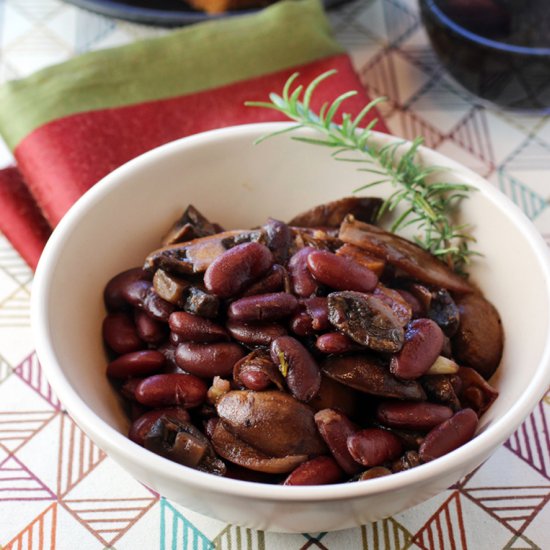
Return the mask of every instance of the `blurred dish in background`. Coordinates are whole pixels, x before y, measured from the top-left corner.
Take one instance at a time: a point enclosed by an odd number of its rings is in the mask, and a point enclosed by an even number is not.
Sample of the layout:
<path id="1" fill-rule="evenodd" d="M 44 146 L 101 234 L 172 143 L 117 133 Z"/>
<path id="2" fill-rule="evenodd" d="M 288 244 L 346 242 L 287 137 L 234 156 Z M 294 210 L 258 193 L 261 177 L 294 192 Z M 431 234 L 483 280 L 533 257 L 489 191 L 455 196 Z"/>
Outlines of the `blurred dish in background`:
<path id="1" fill-rule="evenodd" d="M 189 5 L 185 0 L 65 0 L 66 2 L 103 15 L 128 20 L 133 22 L 163 26 L 179 26 L 215 18 L 232 16 L 255 12 L 276 0 L 189 0 Z M 343 3 L 350 0 L 322 0 L 324 7 L 329 8 Z M 207 13 L 198 9 L 207 9 L 218 13 Z M 242 5 L 242 9 L 236 9 L 236 5 Z M 220 9 L 228 9 L 229 11 L 219 12 Z M 194 4 L 197 9 L 192 8 L 190 4 Z M 254 4 L 259 7 L 250 7 Z"/>
<path id="2" fill-rule="evenodd" d="M 460 84 L 478 96 L 508 108 L 537 111 L 550 111 L 550 2 L 546 0 L 419 0 L 422 18 L 433 47 L 443 65 Z"/>

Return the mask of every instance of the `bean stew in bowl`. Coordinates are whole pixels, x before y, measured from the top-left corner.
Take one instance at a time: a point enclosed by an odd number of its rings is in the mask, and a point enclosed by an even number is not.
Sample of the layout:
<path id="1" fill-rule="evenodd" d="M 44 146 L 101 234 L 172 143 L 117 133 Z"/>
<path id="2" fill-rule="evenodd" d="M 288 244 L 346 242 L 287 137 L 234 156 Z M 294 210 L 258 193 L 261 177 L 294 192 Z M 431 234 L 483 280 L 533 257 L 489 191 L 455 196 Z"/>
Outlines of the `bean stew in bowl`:
<path id="1" fill-rule="evenodd" d="M 545 243 L 521 212 L 485 180 L 436 152 L 421 147 L 418 162 L 445 167 L 446 179 L 470 185 L 475 190 L 460 206 L 457 223 L 471 223 L 476 249 L 466 278 L 404 236 L 389 232 L 377 215 L 382 201 L 393 193 L 390 185 L 353 195 L 352 190 L 377 177 L 334 161 L 329 152 L 279 135 L 256 147 L 253 140 L 287 125 L 271 123 L 222 129 L 186 138 L 151 151 L 113 172 L 78 201 L 55 231 L 40 262 L 33 288 L 33 321 L 38 355 L 52 387 L 79 426 L 127 472 L 164 496 L 201 513 L 252 528 L 293 532 L 341 529 L 392 515 L 444 490 L 484 461 L 520 424 L 550 384 L 548 333 L 550 329 L 550 266 Z M 399 143 L 394 137 L 372 133 L 375 145 Z"/>

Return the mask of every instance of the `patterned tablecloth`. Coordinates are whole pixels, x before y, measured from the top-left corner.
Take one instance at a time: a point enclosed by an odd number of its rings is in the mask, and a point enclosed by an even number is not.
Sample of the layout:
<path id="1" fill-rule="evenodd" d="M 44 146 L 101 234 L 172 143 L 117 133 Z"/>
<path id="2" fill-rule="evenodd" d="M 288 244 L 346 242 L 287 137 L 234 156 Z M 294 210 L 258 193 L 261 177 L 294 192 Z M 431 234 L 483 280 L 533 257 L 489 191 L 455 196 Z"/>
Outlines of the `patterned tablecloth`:
<path id="1" fill-rule="evenodd" d="M 34 352 L 28 311 L 33 275 L 5 239 L 0 236 L 0 547 L 4 549 L 201 549 L 282 549 L 304 548 L 357 549 L 550 549 L 550 392 L 537 406 L 515 434 L 484 464 L 453 487 L 426 502 L 394 517 L 360 528 L 337 532 L 290 535 L 257 532 L 228 525 L 191 512 L 146 489 L 106 457 L 68 417 L 43 376 Z M 482 105 L 451 82 L 436 62 L 418 18 L 415 0 L 358 0 L 331 12 L 330 17 L 339 41 L 351 52 L 358 71 L 373 95 L 384 95 L 390 99 L 382 109 L 391 132 L 409 138 L 424 134 L 427 144 L 480 172 L 517 203 L 550 242 L 550 221 L 548 203 L 550 159 L 550 117 L 520 116 Z M 84 51 L 121 44 L 165 31 L 100 17 L 54 0 L 0 0 L 0 81 L 20 77 Z M 10 154 L 0 145 L 0 166 L 9 162 Z"/>

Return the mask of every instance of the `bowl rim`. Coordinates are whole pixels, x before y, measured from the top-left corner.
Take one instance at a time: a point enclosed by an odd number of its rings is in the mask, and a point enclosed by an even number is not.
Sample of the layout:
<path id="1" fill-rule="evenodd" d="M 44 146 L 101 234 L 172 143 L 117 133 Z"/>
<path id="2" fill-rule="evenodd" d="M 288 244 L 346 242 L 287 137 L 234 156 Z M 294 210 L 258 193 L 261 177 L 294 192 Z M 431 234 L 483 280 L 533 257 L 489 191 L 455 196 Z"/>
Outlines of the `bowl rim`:
<path id="1" fill-rule="evenodd" d="M 293 125 L 286 122 L 267 122 L 221 128 L 182 138 L 149 151 L 114 170 L 84 194 L 69 210 L 52 234 L 39 261 L 34 280 L 31 302 L 31 322 L 38 357 L 46 376 L 54 391 L 74 420 L 99 447 L 113 449 L 107 452 L 115 461 L 122 460 L 133 462 L 140 471 L 152 470 L 163 477 L 177 479 L 194 488 L 226 494 L 230 496 L 269 500 L 275 502 L 315 502 L 327 500 L 345 500 L 364 497 L 417 485 L 452 472 L 459 474 L 466 464 L 476 459 L 480 462 L 515 430 L 536 405 L 550 384 L 550 338 L 546 342 L 538 369 L 521 396 L 503 416 L 496 419 L 471 441 L 445 456 L 407 471 L 371 480 L 367 483 L 344 483 L 314 486 L 291 486 L 273 485 L 218 477 L 183 466 L 150 452 L 133 442 L 94 413 L 63 375 L 63 370 L 56 357 L 48 321 L 48 290 L 52 283 L 57 263 L 63 252 L 63 245 L 82 216 L 109 193 L 119 180 L 151 163 L 161 162 L 165 158 L 188 148 L 203 146 L 235 137 L 249 137 L 252 143 L 254 138 Z M 550 254 L 543 238 L 530 221 L 517 206 L 489 182 L 466 167 L 431 149 L 422 146 L 422 155 L 436 155 L 436 165 L 444 165 L 468 179 L 502 209 L 511 212 L 515 225 L 532 246 L 546 281 L 545 305 L 550 310 Z M 379 132 L 373 132 L 373 140 L 404 140 Z"/>

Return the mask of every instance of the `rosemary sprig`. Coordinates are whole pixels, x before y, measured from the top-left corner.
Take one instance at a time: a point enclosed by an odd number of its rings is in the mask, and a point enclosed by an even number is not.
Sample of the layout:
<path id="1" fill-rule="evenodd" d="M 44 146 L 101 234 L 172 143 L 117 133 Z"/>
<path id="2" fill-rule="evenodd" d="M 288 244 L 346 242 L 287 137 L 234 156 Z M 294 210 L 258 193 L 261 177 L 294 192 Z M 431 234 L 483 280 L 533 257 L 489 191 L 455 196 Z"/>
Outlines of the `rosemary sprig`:
<path id="1" fill-rule="evenodd" d="M 469 225 L 452 225 L 450 218 L 460 200 L 466 197 L 471 189 L 469 185 L 445 182 L 428 183 L 427 178 L 442 169 L 438 167 L 424 167 L 418 161 L 418 150 L 423 142 L 422 138 L 417 138 L 410 143 L 404 140 L 377 147 L 371 141 L 372 129 L 378 120 L 373 120 L 364 128 L 359 127 L 375 105 L 381 102 L 384 98 L 375 99 L 365 106 L 355 118 L 344 112 L 341 117 L 341 125 L 333 122 L 343 102 L 358 92 L 352 91 L 340 95 L 331 104 L 325 103 L 317 114 L 310 107 L 312 97 L 319 84 L 337 72 L 333 70 L 319 75 L 306 88 L 302 85 L 293 86 L 300 73 L 295 73 L 288 79 L 280 95 L 271 92 L 269 102 L 248 101 L 245 105 L 276 110 L 297 123 L 280 131 L 261 137 L 257 143 L 275 135 L 293 132 L 302 128 L 309 128 L 319 132 L 319 137 L 291 136 L 297 141 L 334 148 L 332 155 L 337 160 L 361 164 L 359 170 L 379 175 L 380 179 L 354 190 L 355 193 L 384 183 L 390 184 L 396 189 L 384 202 L 378 214 L 380 219 L 386 213 L 394 212 L 400 204 L 404 209 L 391 226 L 391 231 L 396 232 L 414 224 L 421 232 L 414 237 L 415 242 L 445 262 L 457 272 L 462 274 L 472 255 L 478 254 L 469 248 L 469 243 L 476 240 L 469 234 Z M 359 152 L 361 157 L 348 155 Z"/>

